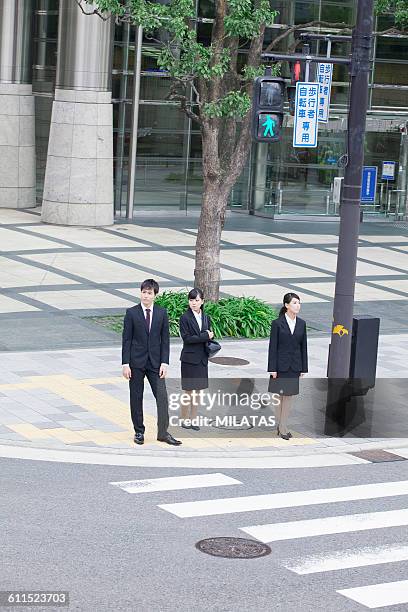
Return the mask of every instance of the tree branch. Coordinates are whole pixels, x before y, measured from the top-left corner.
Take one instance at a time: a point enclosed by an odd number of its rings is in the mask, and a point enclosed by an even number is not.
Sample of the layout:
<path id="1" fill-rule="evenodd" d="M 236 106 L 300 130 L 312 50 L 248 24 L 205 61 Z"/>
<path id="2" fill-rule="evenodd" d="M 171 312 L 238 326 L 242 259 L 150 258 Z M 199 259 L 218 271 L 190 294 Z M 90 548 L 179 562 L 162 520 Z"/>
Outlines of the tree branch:
<path id="1" fill-rule="evenodd" d="M 110 13 L 109 15 L 104 15 L 97 9 L 95 9 L 90 12 L 85 11 L 84 7 L 82 5 L 83 0 L 75 0 L 77 5 L 80 9 L 83 14 L 86 15 L 96 15 L 102 19 L 104 21 L 108 21 L 111 17 Z"/>
<path id="2" fill-rule="evenodd" d="M 318 27 L 331 28 L 351 30 L 351 28 L 348 24 L 342 23 L 336 23 L 321 21 L 312 21 L 310 22 L 291 26 L 281 34 L 273 41 L 268 45 L 264 51 L 265 53 L 269 52 L 278 46 L 280 42 L 295 32 L 299 30 L 303 30 L 310 27 Z"/>
<path id="3" fill-rule="evenodd" d="M 395 27 L 392 27 L 388 29 L 383 31 L 378 32 L 374 32 L 374 35 L 379 36 L 381 36 L 389 34 L 394 34 L 398 36 L 399 35 L 407 37 L 408 36 L 408 32 L 405 30 L 401 30 Z"/>
<path id="4" fill-rule="evenodd" d="M 184 92 L 185 92 L 188 83 L 192 86 L 194 93 L 196 93 L 199 99 L 199 95 L 192 81 L 179 79 L 174 79 L 174 80 L 169 92 L 166 97 L 167 100 L 174 101 L 178 102 L 182 111 L 191 119 L 201 125 L 202 121 L 201 117 L 192 111 L 191 104 L 191 100 L 185 95 L 176 90 L 179 85 L 183 86 Z M 197 104 L 200 109 L 200 104 L 198 100 Z"/>

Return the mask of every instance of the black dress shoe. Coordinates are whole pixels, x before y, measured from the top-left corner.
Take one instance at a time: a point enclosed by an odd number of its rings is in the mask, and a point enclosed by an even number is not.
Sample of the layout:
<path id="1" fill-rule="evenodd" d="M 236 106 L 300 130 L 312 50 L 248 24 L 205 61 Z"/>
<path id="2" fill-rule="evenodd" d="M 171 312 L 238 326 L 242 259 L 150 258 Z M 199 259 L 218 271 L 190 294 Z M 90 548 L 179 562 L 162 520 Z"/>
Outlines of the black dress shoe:
<path id="1" fill-rule="evenodd" d="M 171 434 L 167 433 L 164 437 L 160 438 L 158 436 L 157 440 L 163 442 L 164 442 L 170 445 L 174 445 L 177 446 L 182 444 L 182 442 L 178 440 L 175 439 Z"/>
<path id="2" fill-rule="evenodd" d="M 287 440 L 289 440 L 291 436 L 292 435 L 288 433 L 284 434 L 280 432 L 279 435 L 282 439 Z"/>
<path id="3" fill-rule="evenodd" d="M 195 431 L 199 431 L 200 429 L 201 428 L 197 425 L 191 425 L 191 429 Z"/>
<path id="4" fill-rule="evenodd" d="M 134 441 L 135 443 L 140 445 L 144 444 L 144 434 L 140 433 L 136 433 L 134 436 Z"/>
<path id="5" fill-rule="evenodd" d="M 192 429 L 192 426 L 190 424 L 186 424 L 186 422 L 182 422 L 184 423 L 181 423 L 181 427 L 185 429 Z"/>

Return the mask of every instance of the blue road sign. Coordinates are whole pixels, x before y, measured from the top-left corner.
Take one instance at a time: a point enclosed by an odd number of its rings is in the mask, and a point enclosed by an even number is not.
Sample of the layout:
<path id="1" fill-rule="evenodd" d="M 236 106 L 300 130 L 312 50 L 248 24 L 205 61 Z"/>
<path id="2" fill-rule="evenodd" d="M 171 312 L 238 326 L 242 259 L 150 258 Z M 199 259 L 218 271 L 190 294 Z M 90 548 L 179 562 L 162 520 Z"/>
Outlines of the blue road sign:
<path id="1" fill-rule="evenodd" d="M 363 169 L 362 181 L 361 196 L 361 202 L 370 203 L 374 203 L 375 201 L 377 181 L 377 174 L 378 170 L 377 167 L 371 166 L 364 166 Z"/>

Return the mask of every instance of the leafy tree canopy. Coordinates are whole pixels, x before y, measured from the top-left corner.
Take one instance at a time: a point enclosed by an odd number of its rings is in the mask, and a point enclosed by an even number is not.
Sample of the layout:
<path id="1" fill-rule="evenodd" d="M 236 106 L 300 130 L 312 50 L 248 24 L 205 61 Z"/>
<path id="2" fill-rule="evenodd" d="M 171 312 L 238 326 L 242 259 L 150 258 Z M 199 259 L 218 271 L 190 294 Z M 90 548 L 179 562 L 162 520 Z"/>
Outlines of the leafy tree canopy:
<path id="1" fill-rule="evenodd" d="M 167 30 L 166 42 L 161 41 L 161 47 L 157 57 L 157 65 L 164 70 L 178 83 L 178 87 L 173 87 L 171 99 L 180 101 L 184 110 L 199 123 L 205 118 L 243 118 L 248 112 L 251 105 L 250 92 L 248 88 L 256 76 L 263 74 L 259 59 L 236 70 L 236 54 L 238 43 L 242 44 L 262 35 L 265 28 L 272 25 L 278 13 L 270 8 L 270 0 L 216 0 L 215 5 L 216 17 L 213 29 L 212 42 L 208 45 L 198 42 L 194 24 L 196 16 L 195 11 L 195 0 L 172 0 L 162 3 L 146 0 L 94 0 L 94 4 L 100 13 L 110 12 L 116 15 L 119 20 L 127 21 L 141 26 L 147 34 L 153 36 L 159 30 Z M 408 27 L 408 0 L 376 0 L 376 13 L 393 13 L 396 26 L 402 30 Z M 214 79 L 221 80 L 228 76 L 236 78 L 226 79 L 230 87 L 220 87 L 216 95 L 201 96 L 196 87 L 197 79 L 210 84 Z M 185 88 L 188 83 L 194 88 L 199 113 L 194 112 L 185 95 Z M 82 0 L 77 0 L 78 4 L 82 7 Z M 274 72 L 279 73 L 279 65 Z M 286 32 L 277 38 L 283 38 Z M 235 61 L 235 70 L 231 70 Z M 91 5 L 92 0 L 85 0 Z M 223 32 L 213 32 L 218 29 Z"/>

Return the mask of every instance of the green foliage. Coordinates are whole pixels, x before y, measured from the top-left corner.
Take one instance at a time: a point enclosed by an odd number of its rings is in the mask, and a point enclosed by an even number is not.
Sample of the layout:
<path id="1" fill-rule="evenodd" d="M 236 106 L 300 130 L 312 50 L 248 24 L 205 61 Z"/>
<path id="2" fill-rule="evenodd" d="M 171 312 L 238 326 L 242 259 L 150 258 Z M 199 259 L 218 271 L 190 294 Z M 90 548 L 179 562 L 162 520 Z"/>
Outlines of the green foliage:
<path id="1" fill-rule="evenodd" d="M 234 297 L 221 299 L 217 302 L 210 302 L 205 305 L 205 312 L 210 316 L 215 336 L 219 338 L 228 336 L 233 337 L 249 338 L 268 337 L 270 333 L 271 321 L 278 317 L 278 312 L 266 303 L 254 297 Z"/>
<path id="2" fill-rule="evenodd" d="M 266 303 L 254 297 L 233 297 L 221 299 L 217 302 L 209 302 L 204 305 L 205 312 L 210 316 L 214 333 L 217 338 L 227 337 L 246 338 L 264 338 L 269 336 L 271 323 L 278 316 L 278 312 Z M 179 319 L 188 307 L 188 292 L 179 292 L 165 291 L 157 297 L 155 303 L 167 309 L 170 323 L 170 336 L 179 338 Z M 112 315 L 103 317 L 90 317 L 90 319 L 118 333 L 122 333 L 123 315 Z"/>
<path id="3" fill-rule="evenodd" d="M 245 92 L 229 91 L 222 99 L 212 102 L 204 104 L 202 113 L 208 117 L 244 117 L 251 108 L 251 99 Z"/>
<path id="4" fill-rule="evenodd" d="M 393 13 L 395 16 L 395 20 L 396 26 L 402 29 L 406 29 L 408 26 L 408 0 L 376 0 L 376 10 L 377 14 L 386 13 Z"/>
<path id="5" fill-rule="evenodd" d="M 272 25 L 277 14 L 277 11 L 271 11 L 269 0 L 261 0 L 259 7 L 254 10 L 254 6 L 252 0 L 228 0 L 229 11 L 225 18 L 224 22 L 226 33 L 231 36 L 238 36 L 249 39 L 253 38 L 259 34 L 262 25 Z"/>
<path id="6" fill-rule="evenodd" d="M 129 16 L 132 22 L 141 26 L 149 34 L 162 28 L 170 34 L 170 42 L 163 44 L 157 59 L 158 66 L 168 72 L 172 78 L 188 80 L 200 78 L 208 82 L 216 78 L 221 78 L 230 70 L 231 52 L 227 44 L 222 48 L 216 45 L 205 45 L 198 42 L 193 23 L 195 16 L 195 0 L 170 0 L 169 4 L 159 4 L 145 0 L 130 0 L 122 4 L 117 0 L 96 0 L 95 4 L 101 9 L 105 10 L 109 9 L 114 13 L 123 17 L 126 5 L 126 16 Z M 253 0 L 228 0 L 227 13 L 224 20 L 225 38 L 232 37 L 249 40 L 259 35 L 263 26 L 272 25 L 278 12 L 270 10 L 270 0 L 260 0 L 259 5 L 255 10 Z M 230 91 L 219 100 L 211 100 L 204 104 L 201 112 L 208 117 L 244 117 L 250 109 L 250 100 L 248 95 L 238 89 Z M 253 79 L 253 73 L 244 68 L 243 77 L 245 82 Z"/>
<path id="7" fill-rule="evenodd" d="M 253 81 L 255 78 L 263 76 L 265 72 L 265 65 L 261 65 L 257 68 L 253 67 L 250 67 L 246 65 L 243 69 L 243 78 L 247 81 Z M 272 76 L 281 76 L 281 70 L 282 66 L 280 62 L 272 65 L 271 68 Z"/>
<path id="8" fill-rule="evenodd" d="M 214 333 L 217 338 L 228 337 L 246 338 L 269 337 L 271 322 L 278 315 L 277 311 L 264 302 L 254 297 L 232 297 L 221 299 L 217 302 L 206 302 L 204 308 L 205 312 L 210 316 Z M 155 303 L 166 308 L 169 316 L 171 336 L 179 336 L 179 319 L 188 307 L 188 292 L 177 292 L 165 291 L 157 297 Z"/>
<path id="9" fill-rule="evenodd" d="M 182 49 L 181 53 L 176 52 L 174 47 L 164 47 L 158 57 L 158 65 L 168 71 L 171 76 L 178 78 L 182 78 L 188 75 L 196 77 L 200 77 L 206 80 L 210 80 L 215 77 L 222 77 L 228 69 L 230 58 L 228 50 L 224 49 L 217 56 L 213 46 L 206 46 L 196 41 L 194 32 L 190 30 L 183 38 Z"/>
<path id="10" fill-rule="evenodd" d="M 188 292 L 181 292 L 164 291 L 163 293 L 159 294 L 155 301 L 155 303 L 167 309 L 170 326 L 170 335 L 173 337 L 179 337 L 179 318 L 188 307 Z"/>

